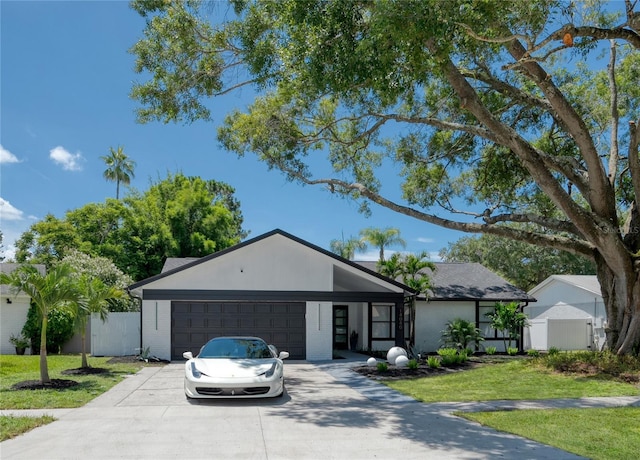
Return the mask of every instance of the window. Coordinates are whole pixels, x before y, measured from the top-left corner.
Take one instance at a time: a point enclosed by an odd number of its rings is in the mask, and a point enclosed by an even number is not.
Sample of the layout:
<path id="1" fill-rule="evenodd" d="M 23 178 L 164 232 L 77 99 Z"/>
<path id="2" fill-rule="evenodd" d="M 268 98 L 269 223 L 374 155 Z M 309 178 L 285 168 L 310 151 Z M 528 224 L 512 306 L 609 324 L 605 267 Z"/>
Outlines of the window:
<path id="1" fill-rule="evenodd" d="M 392 305 L 372 305 L 372 313 L 371 317 L 372 329 L 372 339 L 392 339 L 395 335 L 395 307 Z"/>

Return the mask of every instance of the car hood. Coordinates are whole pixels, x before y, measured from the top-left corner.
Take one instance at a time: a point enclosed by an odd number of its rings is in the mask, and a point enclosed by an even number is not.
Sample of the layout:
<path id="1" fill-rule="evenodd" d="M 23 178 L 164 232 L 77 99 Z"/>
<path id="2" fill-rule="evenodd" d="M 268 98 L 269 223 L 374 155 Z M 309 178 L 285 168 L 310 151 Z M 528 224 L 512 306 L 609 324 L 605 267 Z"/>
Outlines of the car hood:
<path id="1" fill-rule="evenodd" d="M 210 377 L 222 378 L 245 377 L 253 377 L 262 374 L 270 369 L 274 363 L 278 361 L 276 358 L 258 359 L 228 359 L 194 358 L 193 361 L 200 372 Z"/>

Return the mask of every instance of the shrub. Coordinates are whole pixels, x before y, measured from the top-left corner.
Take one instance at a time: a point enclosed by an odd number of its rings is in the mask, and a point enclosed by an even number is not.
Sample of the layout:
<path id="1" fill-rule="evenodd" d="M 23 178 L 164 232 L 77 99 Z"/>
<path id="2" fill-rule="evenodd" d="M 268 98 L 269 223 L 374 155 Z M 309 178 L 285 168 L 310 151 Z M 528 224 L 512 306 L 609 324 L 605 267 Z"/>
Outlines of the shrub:
<path id="1" fill-rule="evenodd" d="M 513 356 L 517 354 L 518 352 L 518 348 L 510 347 L 508 347 L 507 350 L 507 354 L 511 356 Z"/>
<path id="2" fill-rule="evenodd" d="M 467 356 L 465 351 L 458 352 L 458 350 L 454 348 L 443 348 L 438 350 L 438 354 L 441 358 L 441 364 L 444 366 L 448 366 L 455 365 L 463 363 L 467 360 Z"/>
<path id="3" fill-rule="evenodd" d="M 414 370 L 418 369 L 419 365 L 417 360 L 416 359 L 412 359 L 408 361 L 407 366 L 410 369 Z"/>
<path id="4" fill-rule="evenodd" d="M 62 308 L 55 308 L 50 311 L 48 316 L 47 333 L 47 341 L 46 348 L 48 353 L 59 353 L 63 345 L 72 338 L 74 331 L 74 319 L 73 315 L 69 310 Z M 32 303 L 27 314 L 27 318 L 22 330 L 22 335 L 30 340 L 32 354 L 39 354 L 40 350 L 40 344 L 42 320 L 39 315 L 37 307 Z"/>
<path id="5" fill-rule="evenodd" d="M 548 351 L 548 354 L 552 356 L 555 355 L 559 354 L 560 350 L 556 347 L 550 347 Z"/>
<path id="6" fill-rule="evenodd" d="M 487 346 L 485 350 L 488 355 L 493 355 L 497 352 L 497 348 L 494 346 L 489 346 L 488 348 Z"/>
<path id="7" fill-rule="evenodd" d="M 384 372 L 388 371 L 388 364 L 385 362 L 380 362 L 377 364 L 377 368 L 378 372 Z"/>
<path id="8" fill-rule="evenodd" d="M 427 359 L 427 363 L 430 368 L 434 369 L 439 368 L 441 367 L 441 363 L 440 359 L 436 356 L 429 356 Z"/>
<path id="9" fill-rule="evenodd" d="M 457 318 L 448 322 L 445 330 L 441 331 L 442 337 L 442 341 L 446 347 L 454 347 L 458 349 L 465 349 L 469 348 L 469 345 L 478 344 L 484 340 L 481 333 L 480 329 L 476 328 L 474 323 L 460 318 Z"/>
<path id="10" fill-rule="evenodd" d="M 534 349 L 530 349 L 528 350 L 527 351 L 527 355 L 531 357 L 538 357 L 540 356 L 540 352 L 538 350 Z"/>

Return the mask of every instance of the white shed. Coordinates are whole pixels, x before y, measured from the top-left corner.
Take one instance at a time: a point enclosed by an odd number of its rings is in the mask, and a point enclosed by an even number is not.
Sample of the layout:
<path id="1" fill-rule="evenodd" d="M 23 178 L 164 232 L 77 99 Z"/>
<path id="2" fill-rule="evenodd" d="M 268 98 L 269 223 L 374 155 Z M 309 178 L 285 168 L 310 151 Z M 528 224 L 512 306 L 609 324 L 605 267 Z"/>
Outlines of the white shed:
<path id="1" fill-rule="evenodd" d="M 523 311 L 529 316 L 531 325 L 525 330 L 525 348 L 547 350 L 552 347 L 564 350 L 588 350 L 601 349 L 605 342 L 606 312 L 598 280 L 595 275 L 553 275 L 528 292 L 537 299 L 536 304 L 528 306 Z"/>

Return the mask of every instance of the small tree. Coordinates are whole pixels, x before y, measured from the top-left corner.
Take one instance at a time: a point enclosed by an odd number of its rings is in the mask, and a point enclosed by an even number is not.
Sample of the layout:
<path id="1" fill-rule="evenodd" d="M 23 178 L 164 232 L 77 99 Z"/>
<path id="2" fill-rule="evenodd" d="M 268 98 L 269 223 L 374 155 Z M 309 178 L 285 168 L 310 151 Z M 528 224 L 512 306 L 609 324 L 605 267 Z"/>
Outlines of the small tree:
<path id="1" fill-rule="evenodd" d="M 505 303 L 501 302 L 496 302 L 494 312 L 486 313 L 486 316 L 491 319 L 491 327 L 502 333 L 505 351 L 511 347 L 512 340 L 516 340 L 520 335 L 520 330 L 528 324 L 528 319 L 526 315 L 519 310 L 519 304 L 516 302 Z"/>
<path id="2" fill-rule="evenodd" d="M 442 337 L 442 341 L 446 347 L 455 347 L 461 350 L 466 350 L 470 344 L 478 344 L 484 340 L 480 331 L 472 322 L 459 318 L 453 320 L 448 322 L 445 330 L 441 331 Z"/>
<path id="3" fill-rule="evenodd" d="M 16 293 L 21 291 L 30 296 L 37 309 L 42 321 L 40 341 L 40 378 L 42 385 L 51 382 L 48 372 L 47 353 L 46 345 L 47 341 L 47 330 L 49 315 L 53 309 L 75 302 L 79 301 L 79 294 L 70 278 L 72 271 L 68 265 L 60 264 L 51 268 L 44 276 L 35 266 L 29 265 L 21 266 L 10 274 L 0 273 L 0 284 L 10 285 Z"/>
<path id="4" fill-rule="evenodd" d="M 80 300 L 72 305 L 75 319 L 75 327 L 81 334 L 82 363 L 81 365 L 84 369 L 89 367 L 86 354 L 86 326 L 89 318 L 92 313 L 97 313 L 103 322 L 107 319 L 109 312 L 109 301 L 120 298 L 124 295 L 123 291 L 113 286 L 108 286 L 99 279 L 83 275 L 76 280 L 81 294 Z"/>

